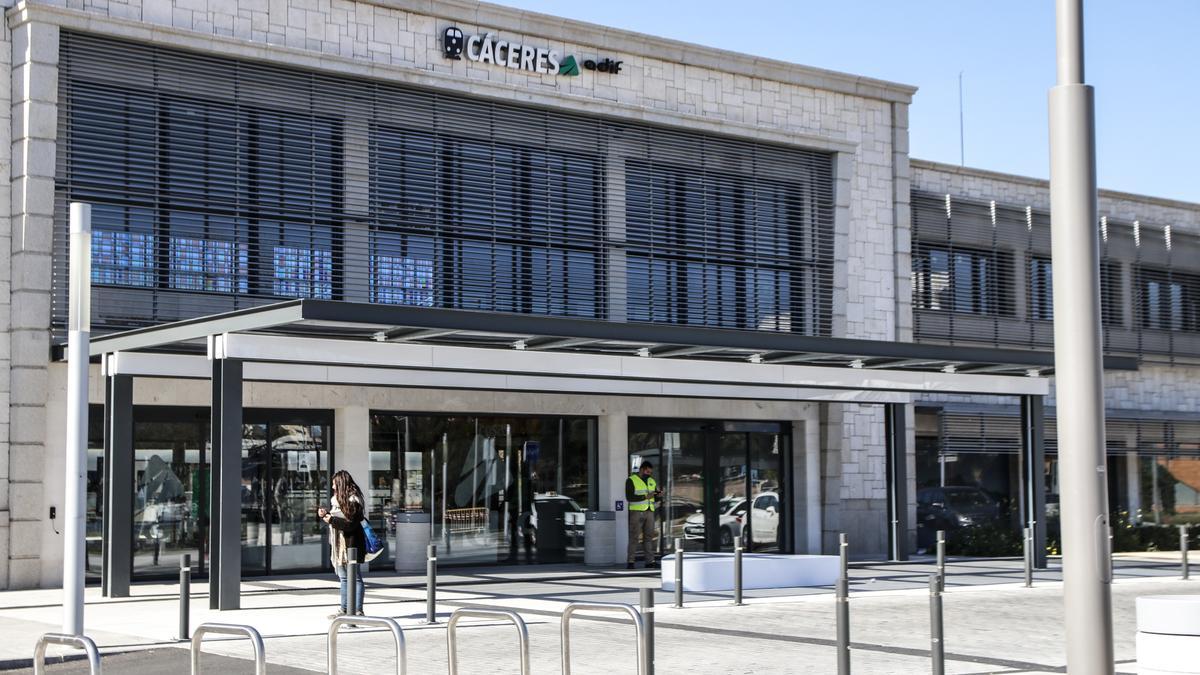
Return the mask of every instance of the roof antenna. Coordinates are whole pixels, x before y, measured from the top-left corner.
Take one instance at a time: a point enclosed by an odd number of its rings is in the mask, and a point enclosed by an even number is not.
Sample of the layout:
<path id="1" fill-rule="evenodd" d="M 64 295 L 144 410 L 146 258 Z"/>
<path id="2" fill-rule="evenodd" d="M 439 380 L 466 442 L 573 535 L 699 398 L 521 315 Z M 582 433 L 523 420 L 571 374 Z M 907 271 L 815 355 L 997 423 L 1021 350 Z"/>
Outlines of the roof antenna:
<path id="1" fill-rule="evenodd" d="M 963 102 L 963 71 L 960 71 L 958 80 L 959 90 L 960 135 L 960 166 L 965 166 L 965 136 L 964 125 Z"/>

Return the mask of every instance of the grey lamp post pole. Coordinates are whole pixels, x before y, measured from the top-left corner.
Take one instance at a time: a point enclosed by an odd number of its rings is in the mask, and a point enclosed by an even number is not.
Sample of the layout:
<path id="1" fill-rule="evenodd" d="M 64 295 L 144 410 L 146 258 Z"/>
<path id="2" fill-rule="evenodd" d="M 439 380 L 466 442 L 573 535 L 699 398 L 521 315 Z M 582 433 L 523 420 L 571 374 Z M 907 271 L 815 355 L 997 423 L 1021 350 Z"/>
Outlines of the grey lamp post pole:
<path id="1" fill-rule="evenodd" d="M 70 208 L 70 276 L 69 281 L 67 417 L 64 482 L 63 602 L 63 632 L 72 635 L 83 636 L 85 545 L 86 526 L 85 521 L 87 456 L 89 339 L 90 335 L 90 296 L 91 208 L 89 204 L 71 203 Z"/>
<path id="2" fill-rule="evenodd" d="M 1049 92 L 1051 205 L 1055 356 L 1059 450 L 1064 588 L 1068 672 L 1083 675 L 1113 674 L 1114 660 L 1111 614 L 1111 567 L 1106 482 L 1103 376 L 1100 331 L 1098 214 L 1096 174 L 1093 89 L 1084 83 L 1083 0 L 1057 0 L 1057 84 Z"/>

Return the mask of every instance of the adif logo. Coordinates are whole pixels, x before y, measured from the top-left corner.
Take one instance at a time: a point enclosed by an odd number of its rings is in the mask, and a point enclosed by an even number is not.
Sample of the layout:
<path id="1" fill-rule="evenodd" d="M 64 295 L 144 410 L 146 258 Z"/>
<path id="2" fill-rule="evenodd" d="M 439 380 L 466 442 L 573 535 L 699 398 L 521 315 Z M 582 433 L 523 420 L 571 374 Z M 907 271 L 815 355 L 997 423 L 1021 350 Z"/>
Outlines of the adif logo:
<path id="1" fill-rule="evenodd" d="M 580 72 L 578 63 L 573 55 L 568 55 L 562 62 L 559 69 L 558 74 L 566 76 L 578 76 Z"/>

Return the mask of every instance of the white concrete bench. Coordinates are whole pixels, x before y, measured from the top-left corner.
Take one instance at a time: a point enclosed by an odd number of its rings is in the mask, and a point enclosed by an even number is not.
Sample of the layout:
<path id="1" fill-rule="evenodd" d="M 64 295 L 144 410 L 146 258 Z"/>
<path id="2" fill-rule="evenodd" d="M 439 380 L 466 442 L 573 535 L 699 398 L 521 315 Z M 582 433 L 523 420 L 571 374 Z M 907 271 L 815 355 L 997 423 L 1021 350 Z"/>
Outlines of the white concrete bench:
<path id="1" fill-rule="evenodd" d="M 1137 632 L 1136 649 L 1139 675 L 1163 675 L 1200 674 L 1200 594 L 1194 595 L 1175 595 L 1145 596 L 1136 598 Z"/>
<path id="2" fill-rule="evenodd" d="M 839 556 L 807 555 L 754 554 L 745 553 L 743 557 L 743 589 L 758 589 L 834 585 L 839 571 Z M 690 592 L 725 591 L 734 588 L 734 553 L 693 553 L 685 552 L 683 559 L 683 590 Z M 675 591 L 675 554 L 663 556 L 661 562 L 662 590 Z"/>

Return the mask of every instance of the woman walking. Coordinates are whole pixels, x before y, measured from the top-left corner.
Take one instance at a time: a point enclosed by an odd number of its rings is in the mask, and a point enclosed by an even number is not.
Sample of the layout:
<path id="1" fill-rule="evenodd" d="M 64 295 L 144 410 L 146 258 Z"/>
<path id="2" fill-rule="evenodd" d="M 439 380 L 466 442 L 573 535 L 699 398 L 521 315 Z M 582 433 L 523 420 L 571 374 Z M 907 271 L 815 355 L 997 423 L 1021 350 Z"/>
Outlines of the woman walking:
<path id="1" fill-rule="evenodd" d="M 355 615 L 363 615 L 364 584 L 361 571 L 366 551 L 366 542 L 361 523 L 366 517 L 363 493 L 347 471 L 341 470 L 333 475 L 333 493 L 331 499 L 331 509 L 320 508 L 317 515 L 330 526 L 331 552 L 331 561 L 340 582 L 340 608 L 330 619 L 345 615 L 348 611 L 348 597 L 347 581 L 350 549 L 356 550 L 356 561 L 360 564 L 355 593 Z"/>

